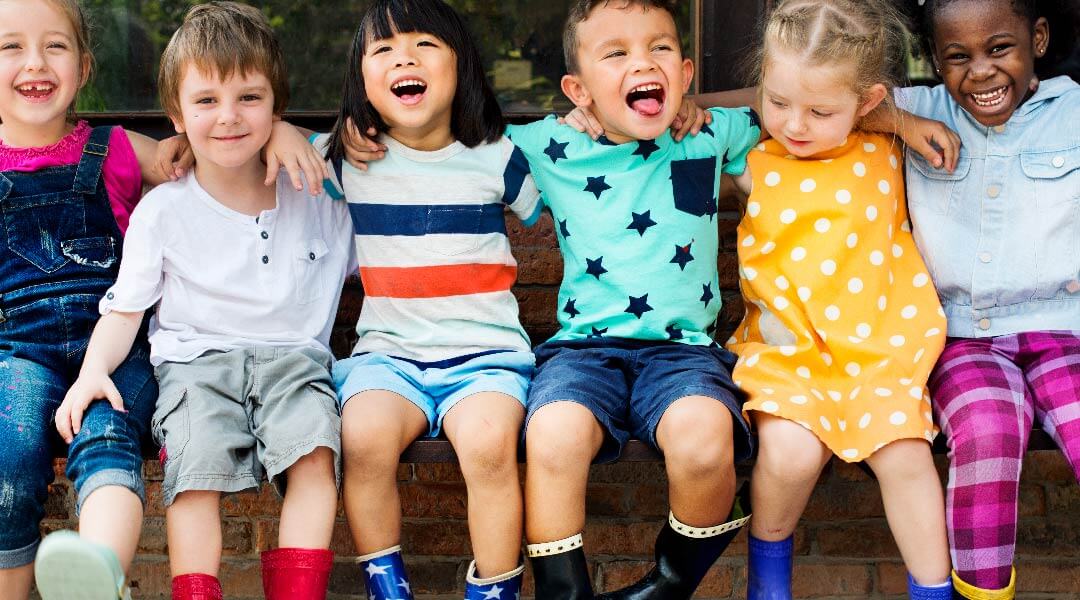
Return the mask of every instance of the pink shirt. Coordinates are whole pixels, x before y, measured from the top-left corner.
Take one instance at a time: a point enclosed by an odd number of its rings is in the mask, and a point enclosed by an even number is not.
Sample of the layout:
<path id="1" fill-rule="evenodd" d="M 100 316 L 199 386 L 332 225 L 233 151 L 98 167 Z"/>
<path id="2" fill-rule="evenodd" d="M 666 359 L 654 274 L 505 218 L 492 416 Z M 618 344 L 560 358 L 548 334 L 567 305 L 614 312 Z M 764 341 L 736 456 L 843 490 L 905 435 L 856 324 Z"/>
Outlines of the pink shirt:
<path id="1" fill-rule="evenodd" d="M 142 182 L 141 173 L 134 150 L 126 133 L 121 127 L 114 127 L 109 143 L 109 151 L 104 163 L 103 175 L 111 206 L 121 233 L 126 233 L 130 216 L 141 195 Z M 0 171 L 31 172 L 49 167 L 77 164 L 81 158 L 82 150 L 89 137 L 92 128 L 84 121 L 80 121 L 72 132 L 54 144 L 45 147 L 23 148 L 9 147 L 0 140 Z"/>

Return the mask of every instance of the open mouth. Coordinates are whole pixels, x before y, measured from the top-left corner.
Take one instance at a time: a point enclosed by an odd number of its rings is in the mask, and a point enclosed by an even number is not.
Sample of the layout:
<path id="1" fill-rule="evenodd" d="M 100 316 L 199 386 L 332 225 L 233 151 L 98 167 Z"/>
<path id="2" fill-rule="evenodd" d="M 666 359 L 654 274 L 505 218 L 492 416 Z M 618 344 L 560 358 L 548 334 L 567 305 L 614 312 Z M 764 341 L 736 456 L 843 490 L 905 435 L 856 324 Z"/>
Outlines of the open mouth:
<path id="1" fill-rule="evenodd" d="M 970 95 L 976 105 L 983 108 L 990 108 L 998 106 L 1005 102 L 1008 95 L 1009 86 L 1003 86 L 986 92 L 972 93 Z"/>
<path id="2" fill-rule="evenodd" d="M 48 97 L 55 91 L 56 86 L 49 82 L 30 82 L 15 87 L 16 91 L 21 95 L 32 100 L 40 100 Z"/>
<path id="3" fill-rule="evenodd" d="M 664 88 L 660 84 L 654 83 L 649 83 L 636 86 L 626 95 L 626 102 L 628 106 L 639 114 L 645 116 L 654 116 L 660 113 L 663 107 L 666 94 Z"/>
<path id="4" fill-rule="evenodd" d="M 391 92 L 405 104 L 416 104 L 421 100 L 427 88 L 426 82 L 415 78 L 409 78 L 394 82 L 391 87 Z"/>

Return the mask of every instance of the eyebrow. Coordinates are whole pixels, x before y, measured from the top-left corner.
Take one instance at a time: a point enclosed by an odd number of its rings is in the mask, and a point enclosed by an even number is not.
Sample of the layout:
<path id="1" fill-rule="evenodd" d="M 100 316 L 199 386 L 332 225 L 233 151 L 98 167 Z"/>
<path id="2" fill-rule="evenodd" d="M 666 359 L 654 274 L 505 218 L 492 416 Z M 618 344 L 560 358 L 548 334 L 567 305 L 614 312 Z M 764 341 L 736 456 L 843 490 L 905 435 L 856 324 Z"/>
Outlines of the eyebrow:
<path id="1" fill-rule="evenodd" d="M 238 91 L 239 94 L 245 94 L 253 92 L 265 92 L 270 89 L 266 86 L 258 85 L 260 86 L 252 86 L 244 88 Z M 213 88 L 205 88 L 207 89 L 198 90 L 191 93 L 190 96 L 195 97 L 195 96 L 216 95 L 221 91 Z"/>
<path id="2" fill-rule="evenodd" d="M 990 44 L 1004 40 L 1010 40 L 1016 38 L 1015 34 L 1008 32 L 1002 32 L 991 36 L 983 43 Z M 958 42 L 952 42 L 945 46 L 944 50 L 954 49 L 952 48 L 961 49 L 967 48 L 966 46 Z"/>
<path id="3" fill-rule="evenodd" d="M 602 50 L 611 46 L 616 46 L 625 45 L 628 40 L 624 37 L 613 37 L 605 40 L 593 47 L 598 50 Z M 677 42 L 677 38 L 669 33 L 658 33 L 649 38 L 649 44 L 659 41 Z"/>

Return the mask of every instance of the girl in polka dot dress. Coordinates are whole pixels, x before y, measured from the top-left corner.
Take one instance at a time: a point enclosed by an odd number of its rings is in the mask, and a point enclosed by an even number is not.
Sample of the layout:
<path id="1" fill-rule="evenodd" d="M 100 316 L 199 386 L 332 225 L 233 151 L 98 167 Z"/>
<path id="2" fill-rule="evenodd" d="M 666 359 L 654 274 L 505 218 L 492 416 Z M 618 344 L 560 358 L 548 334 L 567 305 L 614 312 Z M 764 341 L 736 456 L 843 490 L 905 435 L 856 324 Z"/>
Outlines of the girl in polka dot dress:
<path id="1" fill-rule="evenodd" d="M 744 409 L 752 414 L 760 439 L 760 453 L 753 472 L 748 598 L 790 598 L 792 534 L 821 470 L 834 454 L 847 462 L 866 461 L 878 477 L 889 523 L 908 569 L 911 598 L 951 598 L 950 570 L 941 485 L 933 465 L 930 443 L 936 434 L 926 388 L 928 376 L 945 342 L 945 319 L 926 268 L 915 247 L 905 207 L 901 147 L 892 138 L 857 130 L 862 118 L 890 98 L 889 62 L 903 53 L 900 22 L 885 1 L 845 0 L 790 0 L 780 4 L 768 21 L 761 61 L 762 124 L 772 138 L 748 156 L 750 198 L 738 230 L 738 250 L 746 315 L 728 346 L 741 356 L 732 376 L 750 395 Z"/>

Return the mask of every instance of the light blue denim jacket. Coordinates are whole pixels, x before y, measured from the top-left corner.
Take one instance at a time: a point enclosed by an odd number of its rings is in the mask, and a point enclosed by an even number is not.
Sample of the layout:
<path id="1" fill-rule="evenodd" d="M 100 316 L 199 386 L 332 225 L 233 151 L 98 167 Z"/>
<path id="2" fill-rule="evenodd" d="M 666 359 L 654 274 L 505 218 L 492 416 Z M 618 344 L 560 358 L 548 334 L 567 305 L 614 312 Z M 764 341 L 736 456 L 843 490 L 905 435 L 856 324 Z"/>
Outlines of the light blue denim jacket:
<path id="1" fill-rule="evenodd" d="M 935 283 L 948 320 L 948 336 L 969 338 L 997 336 L 1027 331 L 1080 330 L 1080 86 L 1065 76 L 1043 81 L 1036 94 L 1016 110 L 1004 126 L 984 127 L 953 101 L 944 86 L 907 88 L 896 91 L 897 105 L 917 115 L 941 121 L 958 133 L 963 143 L 958 166 L 953 174 L 933 167 L 919 156 L 908 150 L 906 168 L 908 201 L 916 241 Z"/>

